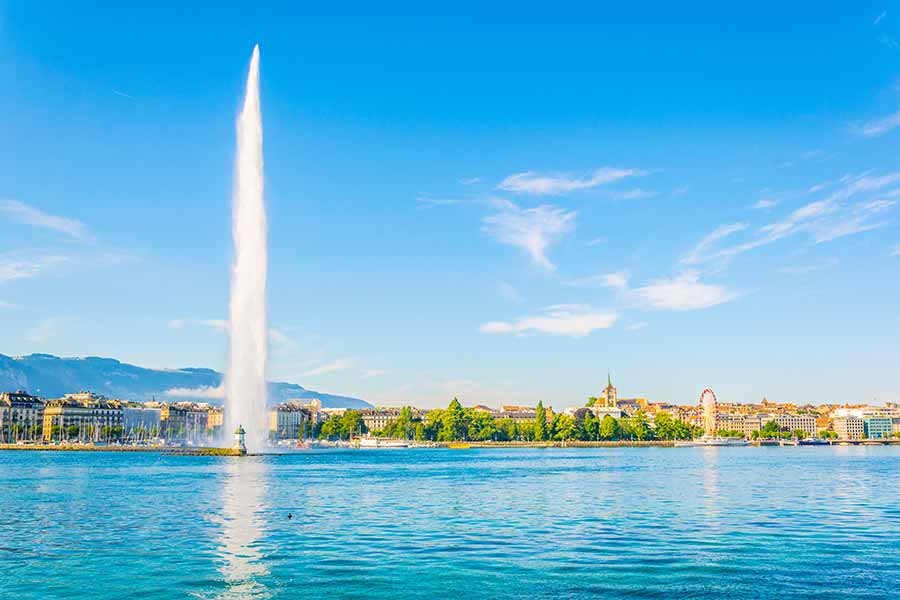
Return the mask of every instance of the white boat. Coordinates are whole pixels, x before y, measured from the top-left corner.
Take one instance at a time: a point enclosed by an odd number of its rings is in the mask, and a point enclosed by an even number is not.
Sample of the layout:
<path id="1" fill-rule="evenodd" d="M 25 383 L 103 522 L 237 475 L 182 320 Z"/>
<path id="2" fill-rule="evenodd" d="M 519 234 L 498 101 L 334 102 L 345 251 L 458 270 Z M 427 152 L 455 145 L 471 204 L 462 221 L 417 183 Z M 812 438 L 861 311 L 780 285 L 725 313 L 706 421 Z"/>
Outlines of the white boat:
<path id="1" fill-rule="evenodd" d="M 375 437 L 377 438 L 360 438 L 358 441 L 358 447 L 361 448 L 371 449 L 376 448 L 380 449 L 387 448 L 406 448 L 410 445 L 406 441 L 393 439 L 383 439 Z"/>
<path id="2" fill-rule="evenodd" d="M 746 446 L 750 443 L 742 438 L 730 438 L 708 437 L 703 437 L 688 441 L 676 441 L 674 444 L 675 447 L 709 447 L 732 446 Z"/>

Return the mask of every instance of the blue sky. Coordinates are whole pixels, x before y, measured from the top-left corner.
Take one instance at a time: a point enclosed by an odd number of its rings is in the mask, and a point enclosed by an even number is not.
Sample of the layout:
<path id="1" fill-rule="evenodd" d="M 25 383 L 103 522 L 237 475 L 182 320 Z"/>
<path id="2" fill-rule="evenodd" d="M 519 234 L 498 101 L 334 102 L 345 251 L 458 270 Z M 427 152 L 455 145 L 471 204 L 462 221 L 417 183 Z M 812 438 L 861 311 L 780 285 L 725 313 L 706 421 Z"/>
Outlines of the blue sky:
<path id="1" fill-rule="evenodd" d="M 0 2 L 0 353 L 110 356 L 152 367 L 225 366 L 234 123 L 253 44 L 260 43 L 270 257 L 271 377 L 386 404 L 444 405 L 455 394 L 468 404 L 544 401 L 563 408 L 598 392 L 610 370 L 621 394 L 691 404 L 707 385 L 724 401 L 898 401 L 900 247 L 900 4 L 890 2 L 844 5 L 761 3 L 742 9 L 709 2 L 675 7 L 646 1 L 615 8 L 576 3 L 446 3 L 396 4 L 372 14 L 371 3 L 339 3 L 331 7 L 242 3 L 210 9 L 189 9 L 170 1 L 136 9 L 118 3 Z"/>

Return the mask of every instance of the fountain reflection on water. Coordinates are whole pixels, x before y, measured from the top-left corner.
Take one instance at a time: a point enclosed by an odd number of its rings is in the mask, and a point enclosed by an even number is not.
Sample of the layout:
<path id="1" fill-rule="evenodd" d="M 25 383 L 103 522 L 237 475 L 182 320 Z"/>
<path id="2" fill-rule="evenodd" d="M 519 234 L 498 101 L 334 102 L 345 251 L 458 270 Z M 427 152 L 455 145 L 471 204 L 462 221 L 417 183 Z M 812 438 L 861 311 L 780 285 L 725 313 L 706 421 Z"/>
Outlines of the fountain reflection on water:
<path id="1" fill-rule="evenodd" d="M 264 491 L 268 488 L 268 466 L 263 456 L 229 460 L 225 469 L 225 478 L 222 492 L 223 504 L 223 517 L 221 522 L 220 569 L 227 588 L 219 597 L 223 598 L 270 597 L 272 592 L 260 580 L 270 574 L 260 545 L 266 528 Z"/>

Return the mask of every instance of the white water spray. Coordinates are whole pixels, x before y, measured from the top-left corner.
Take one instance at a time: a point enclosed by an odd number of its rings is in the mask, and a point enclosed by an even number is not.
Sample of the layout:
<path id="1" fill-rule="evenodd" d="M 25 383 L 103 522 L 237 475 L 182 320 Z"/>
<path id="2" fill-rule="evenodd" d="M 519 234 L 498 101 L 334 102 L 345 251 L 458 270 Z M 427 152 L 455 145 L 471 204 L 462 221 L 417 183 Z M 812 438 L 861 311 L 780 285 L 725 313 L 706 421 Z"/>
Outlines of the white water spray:
<path id="1" fill-rule="evenodd" d="M 257 45 L 253 51 L 247 80 L 244 104 L 237 121 L 237 150 L 233 204 L 233 230 L 234 252 L 231 282 L 230 315 L 230 347 L 229 366 L 226 377 L 226 440 L 240 424 L 246 429 L 246 446 L 251 453 L 262 450 L 267 442 L 267 392 L 266 383 L 267 341 L 266 281 L 267 277 L 267 229 L 263 190 L 262 128 L 259 93 L 259 50 Z"/>

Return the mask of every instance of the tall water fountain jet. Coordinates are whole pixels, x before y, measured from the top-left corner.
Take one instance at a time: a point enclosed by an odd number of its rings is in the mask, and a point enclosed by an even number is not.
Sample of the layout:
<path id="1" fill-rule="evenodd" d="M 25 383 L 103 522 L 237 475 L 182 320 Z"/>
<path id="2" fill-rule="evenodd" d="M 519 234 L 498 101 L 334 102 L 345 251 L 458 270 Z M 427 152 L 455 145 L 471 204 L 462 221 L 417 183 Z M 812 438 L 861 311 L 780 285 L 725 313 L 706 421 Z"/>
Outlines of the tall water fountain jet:
<path id="1" fill-rule="evenodd" d="M 225 412 L 226 424 L 225 434 L 230 435 L 240 424 L 246 431 L 246 444 L 250 452 L 261 451 L 267 442 L 267 390 L 266 385 L 267 339 L 266 281 L 267 277 L 267 229 L 263 190 L 262 128 L 259 93 L 259 50 L 257 44 L 253 51 L 247 80 L 244 104 L 237 121 L 237 149 L 233 203 L 233 230 L 234 252 L 231 280 L 230 315 L 230 346 L 229 365 L 225 380 L 226 402 Z"/>

